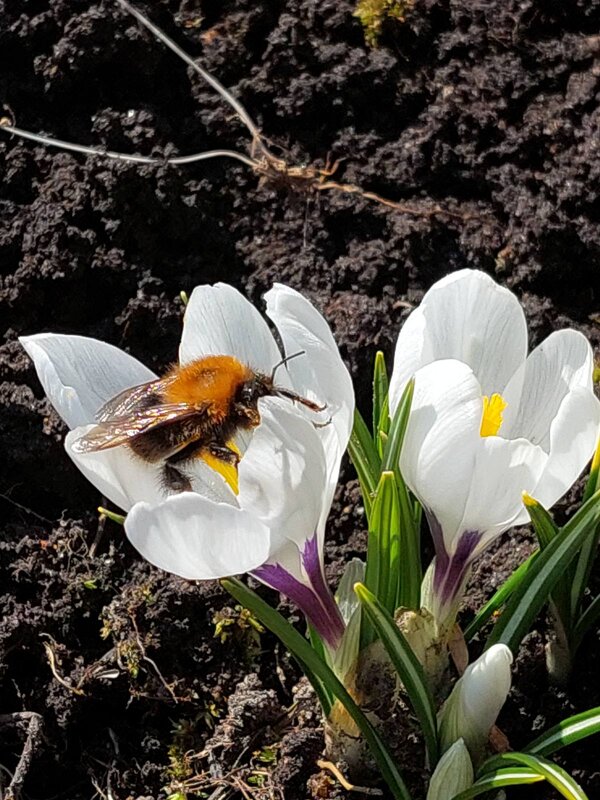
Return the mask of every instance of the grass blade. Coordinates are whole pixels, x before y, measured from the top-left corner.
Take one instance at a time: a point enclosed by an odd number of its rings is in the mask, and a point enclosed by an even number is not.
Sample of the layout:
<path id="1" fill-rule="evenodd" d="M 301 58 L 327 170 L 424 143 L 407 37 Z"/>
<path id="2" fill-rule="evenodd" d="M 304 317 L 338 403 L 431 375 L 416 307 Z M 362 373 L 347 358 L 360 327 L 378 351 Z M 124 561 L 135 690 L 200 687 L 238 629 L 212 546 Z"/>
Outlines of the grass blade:
<path id="1" fill-rule="evenodd" d="M 399 403 L 392 420 L 385 450 L 382 460 L 382 471 L 398 471 L 401 450 L 408 423 L 414 392 L 415 383 L 414 378 L 409 380 L 404 390 Z"/>
<path id="2" fill-rule="evenodd" d="M 547 731 L 524 748 L 524 751 L 532 755 L 541 756 L 547 756 L 565 747 L 589 736 L 600 733 L 600 707 L 595 707 L 579 714 L 569 717 Z"/>
<path id="3" fill-rule="evenodd" d="M 397 486 L 393 471 L 382 473 L 373 504 L 369 527 L 368 548 L 364 583 L 390 613 L 395 611 L 400 558 L 400 511 Z M 361 649 L 370 642 L 366 641 L 361 643 Z"/>
<path id="4" fill-rule="evenodd" d="M 308 641 L 280 614 L 240 581 L 234 578 L 221 579 L 221 584 L 240 604 L 251 610 L 261 623 L 275 634 L 298 662 L 312 683 L 315 679 L 339 700 L 362 733 L 381 772 L 395 800 L 411 800 L 411 797 L 391 756 L 379 734 L 370 723 L 343 685 L 327 665 L 312 648 Z"/>
<path id="5" fill-rule="evenodd" d="M 559 528 L 554 522 L 550 514 L 538 501 L 526 494 L 523 499 L 531 520 L 541 551 L 555 538 L 559 531 Z"/>
<path id="6" fill-rule="evenodd" d="M 480 610 L 464 631 L 464 637 L 467 643 L 471 641 L 475 636 L 494 614 L 504 605 L 526 575 L 539 551 L 536 551 L 530 555 L 528 559 L 519 566 L 499 588 L 495 593 Z"/>
<path id="7" fill-rule="evenodd" d="M 565 633 L 560 635 L 564 636 L 572 629 L 571 616 L 571 603 L 570 594 L 573 577 L 571 564 L 559 578 L 551 594 L 553 616 L 556 617 L 555 626 L 560 626 Z M 546 508 L 525 493 L 524 501 L 530 516 L 533 527 L 542 552 L 560 531 Z"/>
<path id="8" fill-rule="evenodd" d="M 539 783 L 545 779 L 535 771 L 525 767 L 512 767 L 497 770 L 479 779 L 468 789 L 455 796 L 452 800 L 469 800 L 480 795 L 509 786 L 516 785 Z"/>
<path id="9" fill-rule="evenodd" d="M 379 431 L 387 433 L 386 420 L 389 424 L 389 410 L 388 401 L 389 383 L 385 359 L 383 352 L 377 351 L 375 358 L 373 384 L 373 422 L 372 427 L 373 435 L 373 439 L 376 444 L 380 441 Z"/>
<path id="10" fill-rule="evenodd" d="M 400 508 L 400 561 L 397 586 L 396 608 L 402 607 L 415 610 L 420 609 L 421 589 L 423 574 L 421 558 L 420 521 L 421 508 L 415 514 L 415 506 L 408 489 L 398 469 L 396 470 L 396 478 Z"/>
<path id="11" fill-rule="evenodd" d="M 486 648 L 496 643 L 504 643 L 515 653 L 523 637 L 528 630 L 566 568 L 573 560 L 588 537 L 593 534 L 600 519 L 600 492 L 596 492 L 579 510 L 537 557 L 530 566 L 525 580 L 522 580 L 512 595 L 504 611 L 486 643 Z"/>
<path id="12" fill-rule="evenodd" d="M 479 772 L 484 775 L 490 770 L 494 771 L 499 768 L 516 764 L 524 766 L 539 774 L 567 800 L 588 800 L 587 795 L 575 780 L 564 770 L 552 761 L 525 753 L 511 752 L 494 756 L 486 761 Z"/>
<path id="13" fill-rule="evenodd" d="M 406 385 L 392 420 L 386 445 L 382 460 L 382 471 L 393 471 L 396 477 L 400 510 L 400 545 L 401 557 L 397 586 L 396 607 L 418 608 L 420 604 L 420 590 L 422 578 L 422 570 L 420 552 L 420 529 L 417 524 L 412 499 L 401 475 L 399 465 L 402 446 L 408 423 L 414 392 L 414 378 Z"/>
<path id="14" fill-rule="evenodd" d="M 600 594 L 598 594 L 578 619 L 571 633 L 571 642 L 572 654 L 574 655 L 580 644 L 583 638 L 588 631 L 597 621 L 600 617 Z M 596 537 L 593 538 L 596 542 Z"/>
<path id="15" fill-rule="evenodd" d="M 370 518 L 373 500 L 381 472 L 381 460 L 373 442 L 371 435 L 364 420 L 359 411 L 355 410 L 353 427 L 348 446 L 349 455 L 356 470 L 361 488 L 367 519 Z"/>
<path id="16" fill-rule="evenodd" d="M 393 618 L 378 600 L 363 584 L 356 583 L 355 591 L 362 605 L 363 613 L 367 616 L 385 648 L 392 663 L 405 688 L 416 715 L 420 722 L 431 767 L 434 768 L 439 756 L 437 733 L 437 722 L 434 702 L 427 681 L 420 664 L 406 639 L 395 623 Z"/>
<path id="17" fill-rule="evenodd" d="M 600 537 L 600 524 L 594 536 L 584 544 L 574 566 L 570 588 L 570 600 L 571 618 L 576 621 L 582 613 L 582 603 L 585 591 L 589 583 L 591 573 L 597 554 Z M 592 461 L 583 496 L 583 504 L 600 488 L 600 438 L 599 440 Z M 572 644 L 572 654 L 574 654 L 581 639 L 575 639 Z"/>

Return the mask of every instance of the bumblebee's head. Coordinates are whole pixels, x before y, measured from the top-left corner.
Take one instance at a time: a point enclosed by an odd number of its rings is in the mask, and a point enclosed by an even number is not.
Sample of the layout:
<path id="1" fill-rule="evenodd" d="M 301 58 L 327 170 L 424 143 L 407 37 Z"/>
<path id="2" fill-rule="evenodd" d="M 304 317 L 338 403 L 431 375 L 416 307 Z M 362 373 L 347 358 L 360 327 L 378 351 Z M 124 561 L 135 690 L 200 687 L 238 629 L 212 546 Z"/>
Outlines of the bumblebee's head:
<path id="1" fill-rule="evenodd" d="M 261 397 L 272 396 L 284 397 L 301 404 L 315 412 L 323 411 L 326 406 L 318 404 L 286 388 L 275 385 L 274 380 L 276 372 L 281 366 L 291 359 L 304 354 L 304 351 L 300 351 L 284 358 L 274 366 L 270 376 L 259 373 L 255 373 L 247 380 L 242 383 L 237 394 L 237 405 L 239 413 L 247 418 L 253 426 L 261 422 L 257 408 L 258 401 Z"/>
<path id="2" fill-rule="evenodd" d="M 238 403 L 246 407 L 256 408 L 257 404 L 259 398 L 274 394 L 273 382 L 271 378 L 256 372 L 252 377 L 242 383 L 237 394 Z"/>

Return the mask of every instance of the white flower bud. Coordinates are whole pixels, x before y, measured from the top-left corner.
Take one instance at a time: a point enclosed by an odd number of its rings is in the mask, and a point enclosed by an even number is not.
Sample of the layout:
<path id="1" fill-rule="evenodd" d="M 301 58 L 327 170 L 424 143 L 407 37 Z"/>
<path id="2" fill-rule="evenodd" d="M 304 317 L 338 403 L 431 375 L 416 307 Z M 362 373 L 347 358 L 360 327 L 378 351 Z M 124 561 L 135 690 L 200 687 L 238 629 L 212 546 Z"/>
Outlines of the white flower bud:
<path id="1" fill-rule="evenodd" d="M 446 751 L 439 761 L 431 778 L 426 800 L 452 800 L 456 795 L 472 786 L 474 779 L 474 772 L 470 756 L 464 741 L 461 737 Z"/>
<path id="2" fill-rule="evenodd" d="M 494 724 L 510 690 L 511 682 L 511 673 L 510 669 L 513 659 L 510 649 L 505 644 L 498 644 L 491 647 L 466 669 L 438 714 L 441 748 L 445 750 L 462 736 L 474 762 L 478 760 L 487 742 L 490 730 Z"/>

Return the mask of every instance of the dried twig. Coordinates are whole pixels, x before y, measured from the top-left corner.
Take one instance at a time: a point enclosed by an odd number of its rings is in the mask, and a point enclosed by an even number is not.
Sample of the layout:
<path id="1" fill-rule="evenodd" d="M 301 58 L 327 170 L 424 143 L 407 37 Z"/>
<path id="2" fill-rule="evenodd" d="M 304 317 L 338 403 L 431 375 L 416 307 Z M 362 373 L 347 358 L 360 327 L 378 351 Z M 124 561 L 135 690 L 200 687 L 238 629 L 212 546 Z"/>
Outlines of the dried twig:
<path id="1" fill-rule="evenodd" d="M 176 704 L 183 698 L 178 698 L 173 689 L 172 685 L 166 681 L 155 661 L 147 655 L 146 650 L 141 638 L 135 617 L 132 611 L 128 611 L 128 613 L 132 626 L 134 630 L 135 640 L 140 652 L 142 659 L 151 666 L 165 689 L 170 695 L 174 703 Z"/>
<path id="2" fill-rule="evenodd" d="M 23 711 L 0 715 L 0 727 L 15 725 L 24 730 L 26 734 L 25 742 L 20 757 L 10 781 L 9 785 L 2 795 L 3 800 L 15 800 L 20 794 L 31 764 L 42 738 L 42 717 L 39 713 Z"/>
<path id="3" fill-rule="evenodd" d="M 66 689 L 76 695 L 84 697 L 85 693 L 80 687 L 81 684 L 74 686 L 61 676 L 58 671 L 59 661 L 54 649 L 56 643 L 49 634 L 41 634 L 51 640 L 47 642 L 43 642 L 43 644 L 51 671 L 55 679 Z"/>
<path id="4" fill-rule="evenodd" d="M 317 760 L 317 766 L 321 769 L 325 769 L 332 773 L 337 780 L 346 791 L 357 792 L 372 796 L 383 796 L 383 791 L 379 789 L 370 787 L 365 787 L 352 784 L 348 781 L 337 767 L 337 766 L 330 761 L 322 760 Z"/>
<path id="5" fill-rule="evenodd" d="M 354 195 L 402 213 L 417 217 L 429 217 L 444 216 L 465 222 L 474 219 L 486 221 L 482 215 L 446 210 L 438 204 L 424 208 L 385 198 L 375 192 L 364 190 L 358 185 L 328 180 L 335 172 L 338 162 L 331 167 L 320 168 L 309 165 L 289 165 L 285 160 L 274 155 L 267 145 L 266 140 L 256 123 L 239 100 L 232 95 L 216 78 L 205 70 L 166 34 L 126 0 L 116 0 L 123 9 L 132 15 L 158 39 L 190 67 L 223 98 L 247 129 L 251 137 L 250 156 L 234 150 L 220 149 L 181 156 L 161 158 L 139 155 L 131 155 L 98 147 L 85 146 L 28 131 L 14 125 L 8 117 L 0 118 L 0 127 L 8 132 L 44 145 L 85 154 L 111 159 L 143 164 L 179 166 L 215 158 L 229 158 L 249 166 L 264 182 L 274 186 L 284 186 L 293 190 L 308 193 L 332 191 L 348 195 Z"/>

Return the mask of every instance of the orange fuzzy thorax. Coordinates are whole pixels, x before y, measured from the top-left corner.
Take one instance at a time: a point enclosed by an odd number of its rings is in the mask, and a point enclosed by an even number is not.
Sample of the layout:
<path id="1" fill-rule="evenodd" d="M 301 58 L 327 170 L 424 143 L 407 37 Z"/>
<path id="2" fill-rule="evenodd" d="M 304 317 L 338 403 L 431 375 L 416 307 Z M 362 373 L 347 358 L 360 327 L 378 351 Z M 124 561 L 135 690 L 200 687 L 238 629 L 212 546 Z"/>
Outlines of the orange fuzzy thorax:
<path id="1" fill-rule="evenodd" d="M 218 421 L 227 415 L 231 401 L 240 385 L 253 377 L 252 371 L 232 356 L 208 356 L 181 366 L 174 367 L 164 378 L 174 378 L 165 388 L 163 395 L 166 403 L 185 403 L 206 408 L 206 412 Z"/>

